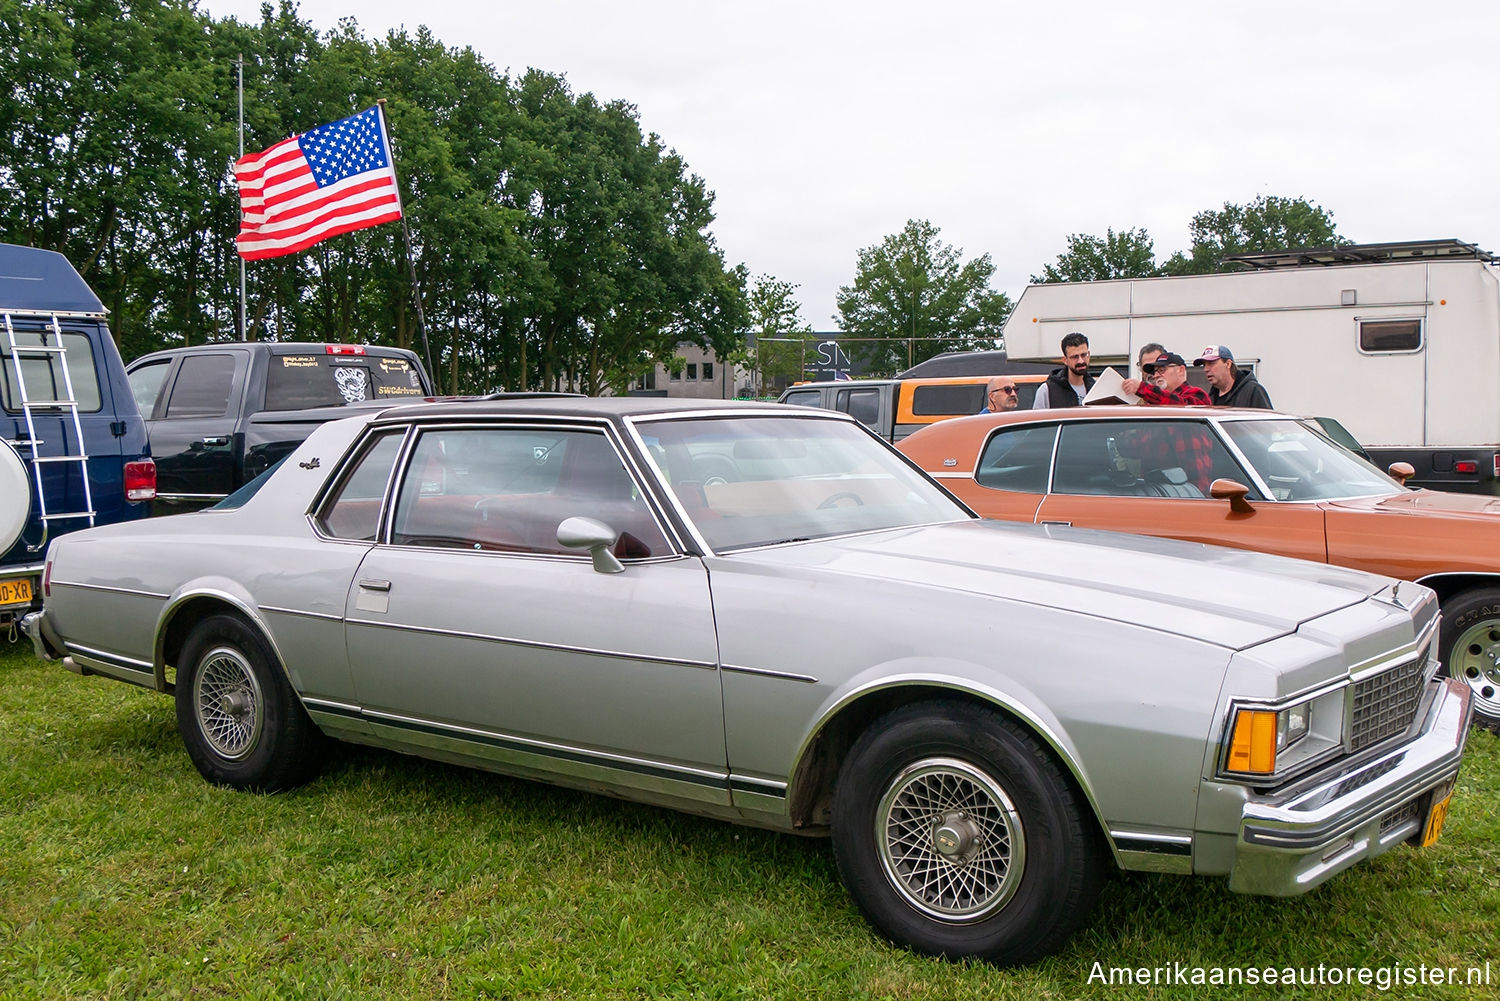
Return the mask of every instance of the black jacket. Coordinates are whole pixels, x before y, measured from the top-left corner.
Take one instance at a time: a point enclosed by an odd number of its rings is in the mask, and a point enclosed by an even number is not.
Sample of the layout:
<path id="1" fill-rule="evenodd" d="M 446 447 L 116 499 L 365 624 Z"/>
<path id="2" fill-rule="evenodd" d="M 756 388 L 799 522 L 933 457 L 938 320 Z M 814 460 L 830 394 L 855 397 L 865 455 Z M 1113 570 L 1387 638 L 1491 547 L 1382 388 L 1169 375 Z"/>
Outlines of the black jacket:
<path id="1" fill-rule="evenodd" d="M 1077 407 L 1080 399 L 1069 381 L 1069 371 L 1066 366 L 1052 370 L 1045 383 L 1048 387 L 1047 398 L 1049 408 Z M 1086 374 L 1084 378 L 1085 392 L 1093 387 L 1095 380 L 1092 376 Z"/>
<path id="2" fill-rule="evenodd" d="M 1235 381 L 1227 393 L 1221 394 L 1214 388 L 1210 389 L 1210 399 L 1213 406 L 1274 409 L 1267 392 L 1258 382 L 1254 374 L 1246 370 L 1240 370 L 1237 374 Z"/>

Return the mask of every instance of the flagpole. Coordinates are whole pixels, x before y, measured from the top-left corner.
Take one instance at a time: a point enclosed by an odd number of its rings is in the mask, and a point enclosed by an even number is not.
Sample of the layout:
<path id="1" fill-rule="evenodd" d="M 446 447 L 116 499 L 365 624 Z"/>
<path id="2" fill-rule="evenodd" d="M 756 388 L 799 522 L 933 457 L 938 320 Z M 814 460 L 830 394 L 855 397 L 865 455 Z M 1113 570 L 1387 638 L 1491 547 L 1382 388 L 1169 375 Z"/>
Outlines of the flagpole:
<path id="1" fill-rule="evenodd" d="M 248 340 L 248 331 L 246 327 L 246 266 L 244 257 L 239 256 L 239 331 L 241 340 Z M 238 72 L 238 149 L 239 157 L 243 158 L 244 154 L 243 76 L 244 59 L 241 52 L 236 61 Z"/>
<path id="2" fill-rule="evenodd" d="M 434 367 L 427 335 L 421 295 L 415 266 L 411 238 L 403 205 L 400 217 L 405 243 L 407 259 L 417 314 L 417 320 L 428 370 L 435 391 L 439 389 L 439 375 Z M 388 120 L 385 113 L 385 98 L 376 101 L 381 118 L 384 135 L 389 142 L 391 134 Z M 395 170 L 395 160 L 388 147 L 387 152 L 394 176 Z M 400 202 L 399 182 L 396 187 L 398 206 Z M 456 391 L 456 386 L 449 386 L 450 392 Z"/>

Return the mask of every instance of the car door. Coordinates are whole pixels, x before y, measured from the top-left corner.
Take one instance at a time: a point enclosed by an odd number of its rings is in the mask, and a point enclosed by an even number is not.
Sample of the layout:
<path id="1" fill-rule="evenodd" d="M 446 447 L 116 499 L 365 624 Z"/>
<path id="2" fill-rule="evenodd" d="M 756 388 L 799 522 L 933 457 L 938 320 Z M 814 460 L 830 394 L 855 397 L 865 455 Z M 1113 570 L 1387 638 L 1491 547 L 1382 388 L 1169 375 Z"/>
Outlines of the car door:
<path id="1" fill-rule="evenodd" d="M 502 767 L 590 785 L 632 788 L 691 802 L 728 803 L 721 692 L 707 575 L 699 559 L 682 555 L 604 427 L 491 425 L 424 429 L 416 436 L 382 538 L 362 563 L 347 599 L 347 646 L 359 704 L 389 738 L 498 762 Z M 596 518 L 622 534 L 614 552 L 625 564 L 620 573 L 598 572 L 589 555 L 557 544 L 557 524 L 572 516 Z"/>
<path id="2" fill-rule="evenodd" d="M 1049 423 L 996 428 L 983 443 L 972 473 L 932 471 L 932 475 L 982 516 L 1010 521 L 1033 522 L 1047 490 L 1058 425 Z M 965 457 L 952 456 L 954 464 L 965 464 Z"/>
<path id="3" fill-rule="evenodd" d="M 222 499 L 235 479 L 235 432 L 248 370 L 249 353 L 238 349 L 188 354 L 180 357 L 153 414 L 147 420 L 149 439 L 157 470 L 157 500 L 169 504 L 201 505 Z"/>
<path id="4" fill-rule="evenodd" d="M 1149 419 L 1065 422 L 1060 431 L 1050 491 L 1038 509 L 1037 521 L 1195 541 L 1327 562 L 1323 510 L 1316 504 L 1288 504 L 1265 499 L 1224 444 L 1208 421 Z M 1236 511 L 1228 501 L 1207 497 L 1209 483 L 1222 477 L 1250 486 L 1251 511 Z M 1201 466 L 1194 461 L 1201 454 L 1205 459 Z"/>

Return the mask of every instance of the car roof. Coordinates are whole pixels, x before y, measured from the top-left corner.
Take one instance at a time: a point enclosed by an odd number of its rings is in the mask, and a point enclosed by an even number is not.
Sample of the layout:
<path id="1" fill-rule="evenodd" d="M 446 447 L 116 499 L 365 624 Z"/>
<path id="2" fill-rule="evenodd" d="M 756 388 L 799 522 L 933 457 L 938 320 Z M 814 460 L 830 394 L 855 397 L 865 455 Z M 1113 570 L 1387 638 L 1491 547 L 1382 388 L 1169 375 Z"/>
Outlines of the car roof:
<path id="1" fill-rule="evenodd" d="M 547 396 L 510 396 L 498 393 L 494 397 L 415 403 L 394 406 L 380 416 L 386 420 L 458 419 L 509 416 L 538 416 L 622 421 L 626 419 L 661 415 L 730 413 L 795 416 L 805 418 L 835 417 L 848 420 L 847 415 L 798 406 L 752 401 L 655 397 L 590 397 L 563 395 Z"/>
<path id="2" fill-rule="evenodd" d="M 163 349 L 140 356 L 130 364 L 148 358 L 170 357 L 179 354 L 231 348 L 256 350 L 274 354 L 311 353 L 323 354 L 329 345 L 337 345 L 341 342 L 324 341 L 314 342 L 222 341 Z M 386 345 L 359 344 L 365 355 L 396 355 L 416 357 L 412 350 Z M 356 358 L 360 355 L 350 354 L 329 355 L 341 359 Z"/>
<path id="3" fill-rule="evenodd" d="M 1204 417 L 1242 419 L 1270 419 L 1301 420 L 1301 416 L 1262 409 L 1190 406 L 1092 405 L 1085 407 L 1013 411 L 988 415 L 977 415 L 999 424 L 1110 419 L 1200 419 Z"/>

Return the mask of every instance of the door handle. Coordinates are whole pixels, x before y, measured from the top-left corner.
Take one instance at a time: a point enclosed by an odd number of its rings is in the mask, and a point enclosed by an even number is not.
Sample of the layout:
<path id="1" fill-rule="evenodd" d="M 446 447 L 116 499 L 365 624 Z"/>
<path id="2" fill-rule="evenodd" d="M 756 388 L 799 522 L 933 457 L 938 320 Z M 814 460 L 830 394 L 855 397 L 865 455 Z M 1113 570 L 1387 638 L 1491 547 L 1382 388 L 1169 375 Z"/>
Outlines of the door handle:
<path id="1" fill-rule="evenodd" d="M 1042 520 L 1039 524 L 1043 526 L 1050 526 L 1071 527 L 1071 522 L 1062 520 Z"/>
<path id="2" fill-rule="evenodd" d="M 230 443 L 228 436 L 210 436 L 202 439 L 195 444 L 200 444 L 206 447 L 215 447 L 226 446 Z"/>
<path id="3" fill-rule="evenodd" d="M 361 579 L 358 583 L 359 587 L 366 590 L 382 592 L 389 592 L 391 588 L 391 583 L 389 580 L 367 579 Z"/>

